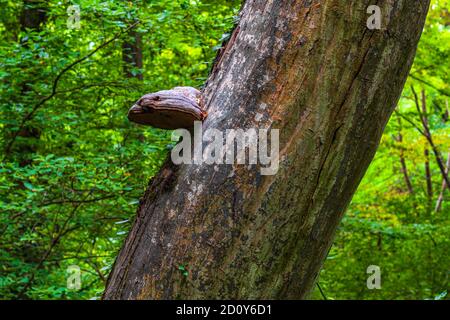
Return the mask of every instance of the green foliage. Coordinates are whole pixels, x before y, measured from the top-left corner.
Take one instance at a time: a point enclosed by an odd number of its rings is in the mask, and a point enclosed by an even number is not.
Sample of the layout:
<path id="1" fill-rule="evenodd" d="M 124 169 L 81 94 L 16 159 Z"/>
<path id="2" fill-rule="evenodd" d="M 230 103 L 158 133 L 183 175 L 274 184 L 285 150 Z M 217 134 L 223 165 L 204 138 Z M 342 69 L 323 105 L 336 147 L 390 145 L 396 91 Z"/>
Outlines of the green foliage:
<path id="1" fill-rule="evenodd" d="M 101 296 L 107 275 L 130 226 L 147 183 L 161 165 L 172 142 L 168 132 L 134 125 L 128 122 L 126 115 L 132 104 L 145 93 L 182 85 L 199 87 L 206 78 L 222 34 L 231 28 L 239 1 L 167 1 L 102 1 L 94 0 L 66 1 L 41 1 L 48 15 L 39 29 L 22 30 L 20 17 L 25 2 L 0 0 L 1 19 L 0 26 L 0 147 L 3 151 L 0 169 L 0 298 L 65 299 L 87 299 Z M 122 43 L 133 39 L 127 28 L 136 21 L 140 22 L 134 29 L 142 37 L 143 70 L 133 67 L 132 75 L 143 74 L 144 82 L 123 75 Z M 71 264 L 81 267 L 82 288 L 78 292 L 67 289 L 67 269 Z M 79 4 L 81 11 L 80 29 L 69 29 L 67 7 L 72 4 Z"/>
<path id="2" fill-rule="evenodd" d="M 39 28 L 22 28 L 20 15 L 26 7 L 33 8 L 29 1 L 0 0 L 0 147 L 3 152 L 0 170 L 0 299 L 86 299 L 99 297 L 118 251 L 128 231 L 148 180 L 156 173 L 172 143 L 168 132 L 132 125 L 126 118 L 127 109 L 144 93 L 184 85 L 199 87 L 204 83 L 217 49 L 230 34 L 241 1 L 209 0 L 102 1 L 96 0 L 62 1 L 40 1 L 48 16 Z M 450 96 L 448 72 L 450 60 L 449 0 L 434 0 L 415 62 L 397 110 L 387 127 L 377 154 L 358 190 L 338 231 L 337 237 L 320 275 L 320 287 L 328 299 L 448 299 L 450 232 L 450 191 L 446 191 L 441 211 L 435 212 L 434 207 L 442 186 L 442 178 L 432 152 L 429 157 L 434 194 L 431 198 L 427 195 L 423 150 L 430 147 L 428 141 L 416 129 L 421 127 L 412 89 L 426 94 L 428 107 L 427 115 L 434 141 L 444 159 L 450 146 L 450 130 L 446 106 Z M 143 70 L 130 65 L 132 76 L 143 75 L 143 81 L 124 76 L 123 44 L 135 38 L 127 28 L 137 22 L 134 30 L 142 37 Z M 377 264 L 381 269 L 381 290 L 368 290 L 366 268 Z M 67 7 L 77 3 L 81 9 L 81 29 L 69 29 Z M 73 290 L 68 287 L 68 266 L 77 265 L 81 271 L 81 290 Z M 414 193 L 408 192 L 400 162 L 403 156 Z M 188 266 L 180 265 L 177 269 L 183 277 L 189 276 Z M 323 299 L 322 294 L 316 289 L 312 298 Z"/>
<path id="3" fill-rule="evenodd" d="M 427 115 L 433 139 L 444 160 L 450 153 L 450 124 L 446 107 L 450 99 L 449 73 L 450 61 L 450 1 L 433 1 L 411 73 L 396 112 L 391 119 L 385 131 L 376 156 L 357 191 L 339 229 L 335 240 L 320 275 L 319 284 L 328 299 L 448 299 L 450 252 L 450 191 L 446 189 L 441 211 L 435 212 L 435 205 L 442 187 L 442 176 L 428 141 L 416 128 L 423 130 L 415 103 L 412 86 L 418 94 L 423 90 L 427 98 Z M 370 274 L 365 272 L 370 265 L 378 265 L 381 271 L 381 289 L 368 289 L 366 283 Z M 433 191 L 432 198 L 427 195 L 424 148 L 430 149 L 430 162 Z M 400 161 L 403 155 L 413 189 L 413 194 L 408 191 Z M 312 298 L 324 299 L 317 288 Z M 397 141 L 400 134 L 404 140 Z"/>

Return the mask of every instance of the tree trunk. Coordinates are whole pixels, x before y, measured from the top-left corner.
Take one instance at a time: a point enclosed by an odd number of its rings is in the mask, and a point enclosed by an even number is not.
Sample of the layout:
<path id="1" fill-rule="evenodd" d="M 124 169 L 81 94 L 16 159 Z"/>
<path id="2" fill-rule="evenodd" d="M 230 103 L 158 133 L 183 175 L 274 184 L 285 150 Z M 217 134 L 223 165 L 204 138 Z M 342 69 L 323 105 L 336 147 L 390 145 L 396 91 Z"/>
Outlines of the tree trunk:
<path id="1" fill-rule="evenodd" d="M 141 36 L 136 30 L 130 30 L 127 40 L 124 41 L 122 47 L 122 59 L 124 63 L 123 68 L 124 73 L 125 77 L 130 78 L 134 77 L 140 80 L 143 80 L 143 76 L 142 73 L 134 73 L 132 69 L 142 69 L 143 65 L 142 44 Z"/>
<path id="2" fill-rule="evenodd" d="M 21 32 L 26 32 L 27 30 L 36 31 L 40 31 L 47 18 L 47 8 L 48 4 L 42 0 L 24 0 L 22 4 L 23 6 L 19 19 Z M 41 135 L 41 128 L 35 124 L 27 124 L 18 132 L 17 136 L 22 138 L 22 142 L 15 150 L 18 157 L 17 161 L 21 167 L 28 165 L 32 162 L 33 154 L 35 154 L 37 150 L 37 145 Z M 31 90 L 29 83 L 25 82 L 21 84 L 21 92 L 23 97 L 27 96 Z M 25 47 L 29 47 L 28 41 L 28 37 L 23 37 L 21 40 L 21 44 Z M 10 139 L 12 133 L 8 132 L 8 139 Z M 29 79 L 25 79 L 25 81 L 29 81 Z M 10 153 L 8 149 L 6 153 Z"/>
<path id="3" fill-rule="evenodd" d="M 439 212 L 441 210 L 443 201 L 444 199 L 444 195 L 446 188 L 450 189 L 450 185 L 447 185 L 446 181 L 447 180 L 443 179 L 440 193 L 437 200 L 435 208 L 435 212 Z M 447 160 L 446 165 L 445 172 L 448 176 L 450 169 L 450 148 L 449 148 L 447 156 Z M 448 100 L 446 100 L 446 110 L 444 114 L 443 120 L 444 124 L 448 121 L 449 111 Z"/>
<path id="4" fill-rule="evenodd" d="M 378 1 L 383 13 L 382 30 L 369 30 L 366 26 L 367 8 L 372 2 L 367 0 L 353 1 L 330 0 L 316 1 L 269 1 L 249 0 L 242 8 L 240 21 L 208 80 L 202 97 L 209 114 L 203 125 L 203 129 L 267 128 L 280 130 L 280 168 L 276 175 L 260 175 L 260 166 L 232 165 L 173 165 L 169 159 L 146 191 L 133 226 L 111 272 L 104 295 L 105 299 L 245 298 L 305 298 L 312 288 L 332 242 L 335 231 L 350 200 L 374 155 L 384 128 L 398 100 L 411 66 L 430 1 Z"/>
<path id="5" fill-rule="evenodd" d="M 441 210 L 443 201 L 444 199 L 444 195 L 446 188 L 449 188 L 450 190 L 450 186 L 447 186 L 446 181 L 443 179 L 440 193 L 437 200 L 435 208 L 435 212 L 439 212 Z M 449 174 L 450 164 L 450 148 L 449 151 L 447 155 L 446 170 L 444 171 L 448 174 Z"/>
<path id="6" fill-rule="evenodd" d="M 424 157 L 425 161 L 424 165 L 425 169 L 425 176 L 427 188 L 427 195 L 428 201 L 430 205 L 433 200 L 433 188 L 431 171 L 429 159 L 429 154 L 428 145 L 424 150 Z"/>
<path id="7" fill-rule="evenodd" d="M 408 191 L 411 195 L 414 194 L 414 190 L 408 172 L 406 161 L 404 154 L 404 149 L 402 145 L 403 141 L 402 128 L 401 118 L 397 116 L 397 120 L 399 125 L 399 129 L 398 136 L 394 138 L 399 144 L 400 152 L 400 157 L 401 171 L 403 175 Z"/>
<path id="8" fill-rule="evenodd" d="M 23 6 L 22 11 L 20 16 L 20 20 L 21 30 L 24 31 L 27 29 L 40 30 L 41 24 L 45 22 L 47 17 L 46 12 L 47 14 L 47 5 L 46 1 L 42 0 L 23 0 Z"/>
<path id="9" fill-rule="evenodd" d="M 450 180 L 445 168 L 444 161 L 439 150 L 433 140 L 433 138 L 426 116 L 422 110 L 424 105 L 426 111 L 426 96 L 424 91 L 422 91 L 422 109 L 420 106 L 419 99 L 413 85 L 411 87 L 414 97 L 417 112 L 420 118 L 422 124 L 423 130 L 418 129 L 421 133 L 427 140 L 435 156 L 435 158 L 442 176 L 445 181 L 447 185 L 450 185 Z"/>
<path id="10" fill-rule="evenodd" d="M 425 165 L 424 163 L 425 169 L 425 173 L 427 189 L 427 192 L 428 202 L 430 206 L 433 199 L 433 188 L 431 172 L 429 158 L 429 153 L 428 146 L 426 146 L 424 151 Z M 423 90 L 421 91 L 422 103 L 422 117 L 424 124 L 427 128 L 429 127 L 428 116 L 427 108 L 426 103 L 426 98 L 425 91 Z"/>

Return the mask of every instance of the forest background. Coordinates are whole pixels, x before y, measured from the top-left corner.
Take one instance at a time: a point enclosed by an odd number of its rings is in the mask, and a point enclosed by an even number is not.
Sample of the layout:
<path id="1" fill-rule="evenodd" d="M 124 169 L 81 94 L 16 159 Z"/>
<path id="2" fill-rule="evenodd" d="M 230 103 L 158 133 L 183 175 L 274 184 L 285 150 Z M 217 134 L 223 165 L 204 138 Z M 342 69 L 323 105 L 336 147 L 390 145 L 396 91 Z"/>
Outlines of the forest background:
<path id="1" fill-rule="evenodd" d="M 116 1 L 82 0 L 78 1 L 0 0 L 0 146 L 2 161 L 0 165 L 0 299 L 96 299 L 100 297 L 115 258 L 132 223 L 138 204 L 150 178 L 157 172 L 172 144 L 170 132 L 134 125 L 126 119 L 127 110 L 143 94 L 182 85 L 200 88 L 207 76 L 217 52 L 237 21 L 240 1 L 212 0 L 192 0 Z M 445 186 L 442 169 L 448 170 L 450 162 L 449 77 L 450 51 L 450 0 L 433 0 L 413 67 L 397 108 L 386 129 L 378 151 L 347 211 L 321 273 L 311 299 L 448 299 L 450 267 L 450 191 Z M 366 284 L 370 265 L 381 267 L 381 289 L 369 289 Z M 67 286 L 68 277 L 78 267 L 81 273 L 81 289 L 75 290 Z"/>

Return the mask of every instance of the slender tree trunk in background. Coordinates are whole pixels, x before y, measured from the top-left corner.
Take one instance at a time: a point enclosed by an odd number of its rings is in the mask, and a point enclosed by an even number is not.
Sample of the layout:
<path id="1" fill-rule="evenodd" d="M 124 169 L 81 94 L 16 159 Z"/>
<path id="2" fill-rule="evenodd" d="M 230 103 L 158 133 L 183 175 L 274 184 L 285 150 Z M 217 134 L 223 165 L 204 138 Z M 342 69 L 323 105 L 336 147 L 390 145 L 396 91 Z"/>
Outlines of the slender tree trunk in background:
<path id="1" fill-rule="evenodd" d="M 403 155 L 403 151 L 400 157 L 401 167 L 401 168 L 408 190 L 409 193 L 412 194 L 414 193 L 414 190 L 410 179 L 409 176 L 407 168 L 406 161 Z"/>
<path id="2" fill-rule="evenodd" d="M 424 151 L 425 165 L 424 163 L 425 168 L 425 172 L 427 188 L 427 195 L 429 204 L 431 204 L 433 197 L 433 190 L 431 172 L 429 158 L 429 151 L 427 146 Z M 422 103 L 422 117 L 424 124 L 428 129 L 429 127 L 428 116 L 427 112 L 425 91 L 423 90 L 421 91 Z"/>
<path id="3" fill-rule="evenodd" d="M 432 179 L 430 166 L 429 157 L 429 151 L 427 146 L 424 151 L 424 155 L 425 161 L 424 165 L 425 169 L 425 174 L 427 189 L 427 194 L 428 200 L 431 204 L 433 197 L 433 192 Z"/>
<path id="4" fill-rule="evenodd" d="M 442 181 L 441 190 L 437 200 L 435 208 L 435 212 L 439 212 L 441 210 L 443 201 L 444 199 L 444 195 L 446 188 L 450 189 L 450 185 L 447 185 L 445 179 L 441 179 L 444 181 Z M 449 174 L 450 170 L 450 147 L 447 155 L 447 159 L 445 171 L 447 175 Z M 446 111 L 443 118 L 443 122 L 445 123 L 448 121 L 449 111 L 448 100 L 446 100 Z"/>
<path id="5" fill-rule="evenodd" d="M 142 45 L 142 41 L 141 36 L 137 31 L 131 30 L 127 39 L 123 42 L 122 49 L 122 59 L 124 63 L 123 70 L 126 78 L 132 78 L 134 77 L 140 80 L 143 80 L 143 76 L 142 73 L 133 73 L 133 69 L 142 69 L 143 65 Z"/>
<path id="6" fill-rule="evenodd" d="M 143 62 L 142 41 L 141 34 L 134 29 L 129 31 L 129 32 L 127 37 L 122 44 L 122 51 L 123 71 L 126 78 L 136 78 L 143 81 L 143 76 L 141 72 L 137 73 L 132 69 L 143 69 Z M 134 1 L 130 1 L 130 4 L 137 7 L 139 6 L 139 2 Z M 130 21 L 127 21 L 126 25 L 131 25 Z M 134 23 L 138 22 L 137 20 L 133 20 Z"/>
<path id="7" fill-rule="evenodd" d="M 429 127 L 428 122 L 426 115 L 422 110 L 426 110 L 426 96 L 424 91 L 422 91 L 422 109 L 421 109 L 419 101 L 417 94 L 412 86 L 411 88 L 413 92 L 416 108 L 422 124 L 423 131 L 419 129 L 424 136 L 427 140 L 432 150 L 441 173 L 441 174 L 447 185 L 450 185 L 450 180 L 443 161 L 441 154 L 434 142 L 431 131 Z"/>
<path id="8" fill-rule="evenodd" d="M 402 128 L 401 118 L 397 117 L 398 122 L 399 126 L 399 131 L 397 136 L 395 139 L 400 145 L 400 158 L 401 170 L 404 177 L 405 182 L 408 189 L 408 192 L 412 195 L 414 192 L 412 184 L 409 176 L 405 158 L 402 144 L 403 142 L 403 137 L 401 132 Z"/>
<path id="9" fill-rule="evenodd" d="M 41 24 L 45 22 L 47 17 L 46 18 L 47 6 L 46 1 L 42 0 L 23 0 L 23 5 L 22 12 L 20 16 L 20 20 L 21 30 L 24 31 L 27 29 L 40 30 Z"/>
<path id="10" fill-rule="evenodd" d="M 40 0 L 24 0 L 23 3 L 22 11 L 19 18 L 21 31 L 26 32 L 27 30 L 36 31 L 40 31 L 47 18 L 47 5 L 46 1 Z M 33 155 L 37 150 L 37 140 L 40 139 L 41 129 L 37 125 L 26 124 L 17 135 L 22 138 L 21 144 L 17 144 L 16 153 L 20 166 L 25 166 L 31 164 Z M 34 271 L 18 294 L 19 299 L 23 299 L 27 291 L 33 284 L 36 272 Z M 24 247 L 23 252 L 23 256 L 37 257 L 40 253 L 37 253 L 35 248 Z M 21 84 L 21 92 L 23 97 L 26 97 L 31 91 L 29 84 L 25 82 Z M 20 39 L 21 45 L 28 48 L 28 37 Z M 35 252 L 30 256 L 27 252 L 31 250 Z M 40 261 L 33 261 L 41 265 Z M 25 79 L 25 81 L 29 81 L 29 79 Z"/>
<path id="11" fill-rule="evenodd" d="M 25 32 L 27 30 L 40 31 L 42 25 L 46 20 L 47 5 L 46 1 L 40 0 L 24 0 L 23 3 L 22 11 L 19 18 L 21 31 Z M 18 156 L 19 166 L 25 166 L 31 163 L 31 159 L 37 148 L 37 141 L 40 137 L 41 133 L 41 128 L 37 127 L 38 126 L 28 124 L 22 128 L 22 129 L 17 135 L 22 138 L 22 142 L 16 150 Z M 22 83 L 22 96 L 26 96 L 31 89 L 27 83 Z M 26 47 L 28 46 L 28 42 L 27 37 L 21 40 L 22 45 Z"/>
<path id="12" fill-rule="evenodd" d="M 447 186 L 446 181 L 443 179 L 440 193 L 437 200 L 435 208 L 435 212 L 439 212 L 441 210 L 443 201 L 444 199 L 444 195 L 446 188 L 449 188 L 450 190 L 450 186 Z M 447 175 L 449 174 L 450 162 L 450 148 L 449 151 L 447 155 L 446 170 Z"/>
<path id="13" fill-rule="evenodd" d="M 133 226 L 111 272 L 104 295 L 104 299 L 247 298 L 305 298 L 311 290 L 330 247 L 337 227 L 350 200 L 374 155 L 386 124 L 397 103 L 411 66 L 430 1 L 377 1 L 383 13 L 383 30 L 370 30 L 366 27 L 367 7 L 373 3 L 369 0 L 349 1 L 334 0 L 312 1 L 270 1 L 248 0 L 242 8 L 240 22 L 207 81 L 202 97 L 209 113 L 202 129 L 215 128 L 221 130 L 236 128 L 276 128 L 280 130 L 280 169 L 276 175 L 261 176 L 259 166 L 232 165 L 174 165 L 168 160 L 146 191 Z"/>

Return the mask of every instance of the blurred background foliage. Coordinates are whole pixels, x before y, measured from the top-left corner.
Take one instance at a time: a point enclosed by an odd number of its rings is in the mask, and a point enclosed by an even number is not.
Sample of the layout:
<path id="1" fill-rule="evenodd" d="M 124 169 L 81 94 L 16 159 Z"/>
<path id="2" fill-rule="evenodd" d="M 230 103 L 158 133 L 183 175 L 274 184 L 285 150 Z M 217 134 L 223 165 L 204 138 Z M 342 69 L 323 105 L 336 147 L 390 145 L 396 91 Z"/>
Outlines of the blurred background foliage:
<path id="1" fill-rule="evenodd" d="M 0 0 L 0 145 L 2 161 L 0 168 L 0 299 L 94 299 L 100 297 L 108 274 L 129 228 L 148 181 L 157 171 L 172 143 L 168 132 L 132 125 L 126 118 L 127 109 L 145 93 L 182 85 L 200 87 L 204 82 L 218 49 L 235 22 L 241 2 L 225 0 L 81 1 Z M 337 237 L 323 268 L 312 299 L 446 299 L 449 281 L 450 192 L 443 187 L 443 173 L 438 164 L 448 167 L 450 152 L 449 100 L 450 18 L 448 0 L 434 0 L 414 65 L 397 109 L 386 129 L 378 152 L 359 188 L 337 233 Z M 366 284 L 368 265 L 379 265 L 382 273 L 382 290 L 368 290 Z M 76 264 L 81 270 L 82 285 L 80 291 L 67 288 L 68 267 Z M 69 28 L 73 10 L 68 9 L 72 4 L 80 7 L 80 29 Z"/>
<path id="2" fill-rule="evenodd" d="M 438 165 L 439 161 L 448 169 L 450 153 L 450 122 L 449 118 L 450 86 L 449 72 L 450 68 L 450 0 L 432 0 L 427 22 L 421 38 L 414 63 L 397 108 L 387 126 L 377 153 L 358 189 L 338 230 L 337 235 L 320 275 L 319 284 L 313 294 L 316 299 L 370 299 L 449 299 L 450 263 L 450 189 L 443 189 L 443 175 Z M 381 289 L 368 289 L 366 285 L 367 278 L 373 273 L 366 273 L 369 265 L 379 266 L 381 271 Z M 438 160 L 433 150 L 433 145 L 439 156 Z M 426 137 L 428 131 L 431 142 Z"/>

